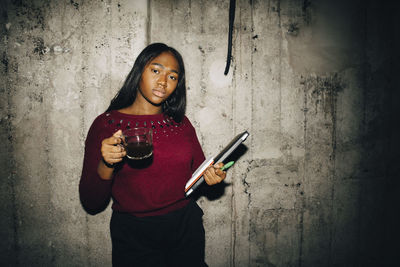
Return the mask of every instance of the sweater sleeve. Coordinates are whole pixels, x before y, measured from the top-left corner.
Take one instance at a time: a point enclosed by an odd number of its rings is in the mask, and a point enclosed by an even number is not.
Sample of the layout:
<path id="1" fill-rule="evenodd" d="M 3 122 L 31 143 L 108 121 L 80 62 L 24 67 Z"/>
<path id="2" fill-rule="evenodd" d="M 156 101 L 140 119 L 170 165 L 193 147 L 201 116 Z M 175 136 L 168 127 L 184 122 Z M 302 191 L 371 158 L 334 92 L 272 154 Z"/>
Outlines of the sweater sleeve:
<path id="1" fill-rule="evenodd" d="M 196 133 L 195 129 L 187 118 L 186 118 L 190 128 L 192 144 L 192 151 L 193 155 L 192 159 L 192 163 L 191 170 L 192 168 L 192 173 L 202 164 L 205 159 L 205 157 L 202 149 L 198 139 Z"/>
<path id="2" fill-rule="evenodd" d="M 79 189 L 80 199 L 83 207 L 88 213 L 93 215 L 102 211 L 107 207 L 111 197 L 112 180 L 104 180 L 98 175 L 97 170 L 98 165 L 101 159 L 101 144 L 102 140 L 108 137 L 101 115 L 95 119 L 89 130 L 85 143 L 85 148 L 83 165 L 81 179 L 80 178 Z"/>

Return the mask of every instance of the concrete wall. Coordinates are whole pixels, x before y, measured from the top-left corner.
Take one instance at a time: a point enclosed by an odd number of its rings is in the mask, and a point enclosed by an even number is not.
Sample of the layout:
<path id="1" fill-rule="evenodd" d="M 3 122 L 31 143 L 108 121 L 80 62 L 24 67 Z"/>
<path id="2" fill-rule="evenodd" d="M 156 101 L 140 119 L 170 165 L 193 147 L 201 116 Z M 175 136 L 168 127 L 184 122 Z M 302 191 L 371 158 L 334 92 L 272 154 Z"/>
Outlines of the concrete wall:
<path id="1" fill-rule="evenodd" d="M 185 59 L 188 84 L 188 117 L 192 120 L 206 155 L 212 154 L 236 134 L 246 129 L 252 134 L 246 142 L 247 151 L 230 171 L 225 184 L 212 188 L 197 200 L 205 211 L 206 259 L 210 266 L 383 266 L 395 258 L 398 208 L 399 140 L 397 100 L 399 96 L 398 60 L 398 9 L 392 4 L 383 4 L 379 1 L 265 0 L 237 0 L 231 71 L 223 76 L 226 61 L 229 1 L 101 0 L 28 0 L 1 1 L 0 130 L 1 143 L 0 170 L 0 266 L 110 266 L 111 251 L 108 227 L 110 209 L 97 216 L 87 215 L 80 206 L 78 188 L 86 133 L 93 119 L 105 109 L 130 69 L 137 54 L 150 42 L 164 42 L 178 49 Z"/>

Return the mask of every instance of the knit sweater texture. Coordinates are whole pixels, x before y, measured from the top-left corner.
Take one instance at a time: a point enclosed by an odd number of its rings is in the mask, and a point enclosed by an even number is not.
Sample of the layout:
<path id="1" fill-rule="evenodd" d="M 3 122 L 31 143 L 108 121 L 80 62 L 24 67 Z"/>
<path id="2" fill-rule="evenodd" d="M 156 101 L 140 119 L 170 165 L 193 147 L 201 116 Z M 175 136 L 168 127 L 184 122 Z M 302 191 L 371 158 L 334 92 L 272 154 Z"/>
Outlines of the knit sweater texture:
<path id="1" fill-rule="evenodd" d="M 186 206 L 189 200 L 184 197 L 184 188 L 186 183 L 196 169 L 205 159 L 194 128 L 186 115 L 180 124 L 163 114 L 149 115 L 130 115 L 121 113 L 116 110 L 99 115 L 94 121 L 89 130 L 85 144 L 85 151 L 82 174 L 79 186 L 81 202 L 84 208 L 91 214 L 95 214 L 104 210 L 112 198 L 112 210 L 128 213 L 138 217 L 162 215 Z M 97 174 L 97 167 L 102 158 L 101 153 L 101 144 L 104 139 L 110 137 L 119 129 L 123 130 L 136 127 L 145 127 L 153 129 L 153 154 L 149 159 L 141 160 L 131 160 L 126 157 L 115 168 L 113 178 L 109 180 L 104 180 Z"/>

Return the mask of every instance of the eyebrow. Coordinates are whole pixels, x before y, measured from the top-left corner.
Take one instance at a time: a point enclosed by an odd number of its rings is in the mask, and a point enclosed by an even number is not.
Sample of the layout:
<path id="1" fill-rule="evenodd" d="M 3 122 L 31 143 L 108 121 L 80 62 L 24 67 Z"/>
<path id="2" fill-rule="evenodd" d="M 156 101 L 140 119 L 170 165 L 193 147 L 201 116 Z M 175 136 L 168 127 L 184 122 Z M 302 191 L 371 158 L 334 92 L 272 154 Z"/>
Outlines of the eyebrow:
<path id="1" fill-rule="evenodd" d="M 164 69 L 166 68 L 161 64 L 159 63 L 151 63 L 151 65 L 155 65 L 159 66 Z M 173 72 L 177 74 L 178 74 L 180 73 L 176 70 L 172 69 L 171 72 Z"/>

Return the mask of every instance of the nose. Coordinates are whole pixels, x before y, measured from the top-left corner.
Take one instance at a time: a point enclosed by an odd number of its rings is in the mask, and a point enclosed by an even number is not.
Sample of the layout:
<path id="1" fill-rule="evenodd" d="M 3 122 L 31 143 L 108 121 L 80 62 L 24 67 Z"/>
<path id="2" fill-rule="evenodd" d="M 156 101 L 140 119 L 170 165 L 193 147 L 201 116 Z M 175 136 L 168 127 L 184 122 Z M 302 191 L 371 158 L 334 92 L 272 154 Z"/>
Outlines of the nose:
<path id="1" fill-rule="evenodd" d="M 167 75 L 160 75 L 160 76 L 157 82 L 158 82 L 159 85 L 165 87 L 167 84 Z"/>

